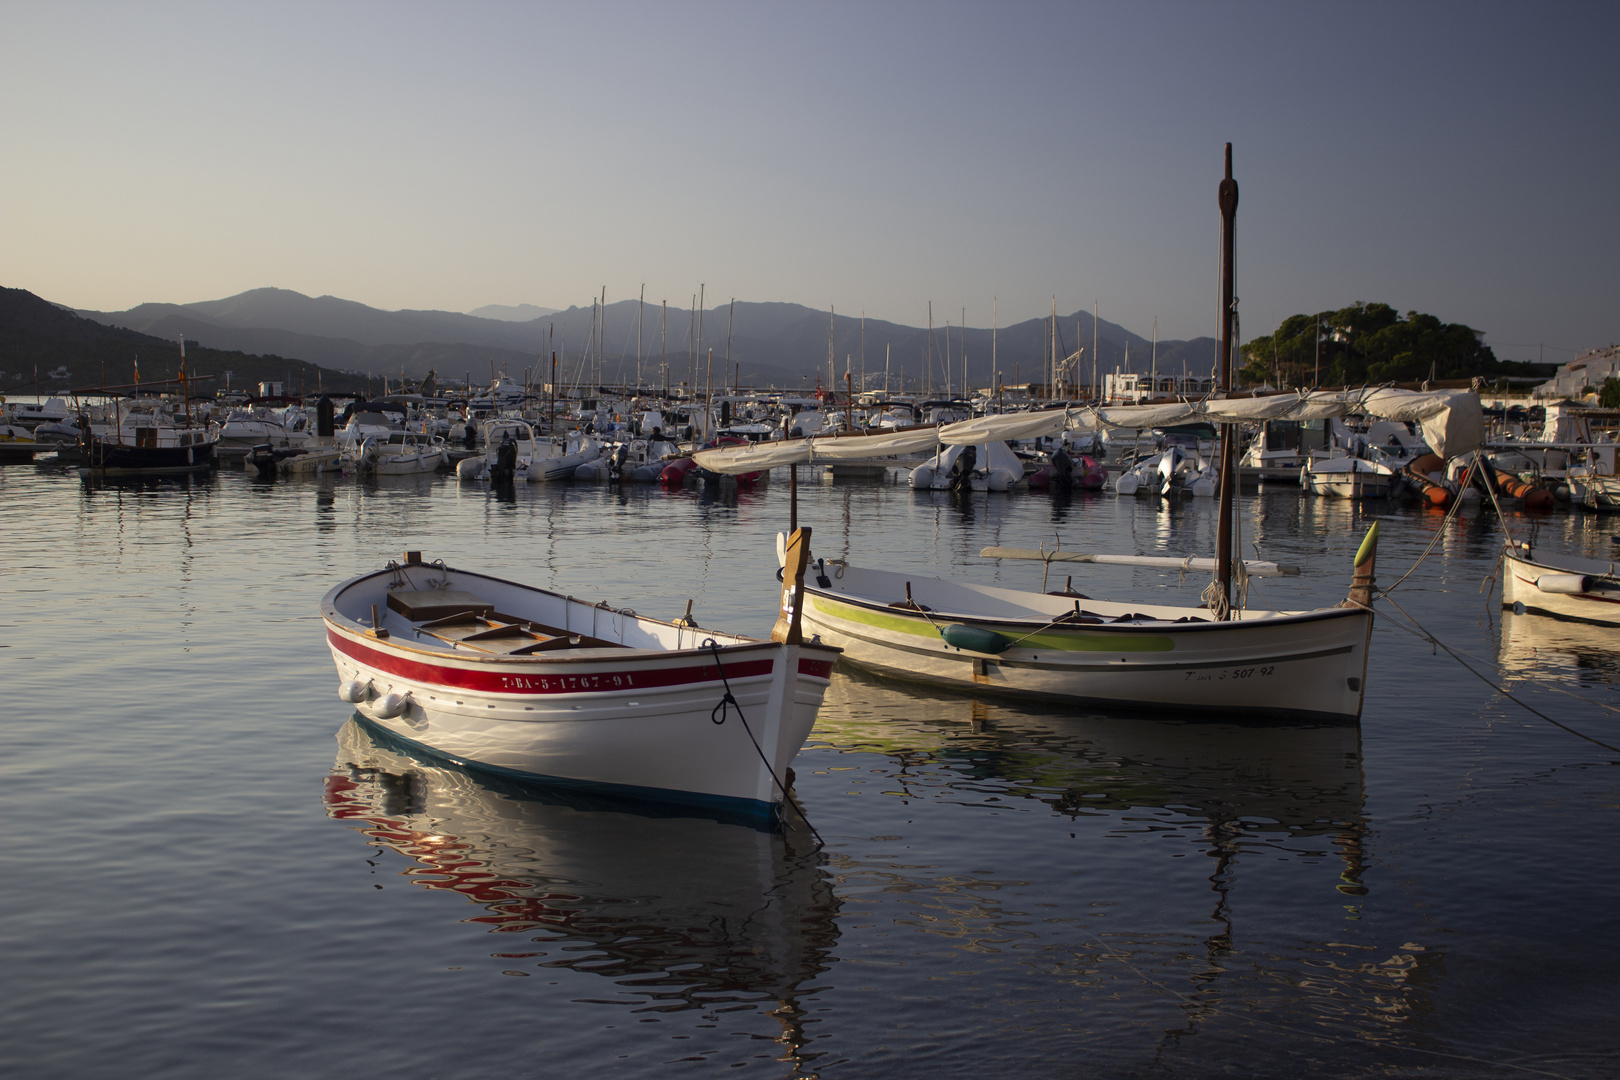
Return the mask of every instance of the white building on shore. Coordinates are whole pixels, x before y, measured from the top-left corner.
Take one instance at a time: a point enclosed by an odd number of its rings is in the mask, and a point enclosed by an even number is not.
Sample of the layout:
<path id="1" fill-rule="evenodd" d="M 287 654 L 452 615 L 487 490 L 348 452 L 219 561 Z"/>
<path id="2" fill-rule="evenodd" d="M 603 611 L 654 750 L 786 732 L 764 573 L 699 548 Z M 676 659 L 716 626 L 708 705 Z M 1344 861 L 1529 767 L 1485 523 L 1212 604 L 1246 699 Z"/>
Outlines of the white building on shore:
<path id="1" fill-rule="evenodd" d="M 1591 350 L 1559 368 L 1553 378 L 1535 388 L 1531 395 L 1533 399 L 1549 400 L 1560 399 L 1581 400 L 1587 392 L 1587 386 L 1599 391 L 1607 378 L 1620 378 L 1620 345 Z"/>

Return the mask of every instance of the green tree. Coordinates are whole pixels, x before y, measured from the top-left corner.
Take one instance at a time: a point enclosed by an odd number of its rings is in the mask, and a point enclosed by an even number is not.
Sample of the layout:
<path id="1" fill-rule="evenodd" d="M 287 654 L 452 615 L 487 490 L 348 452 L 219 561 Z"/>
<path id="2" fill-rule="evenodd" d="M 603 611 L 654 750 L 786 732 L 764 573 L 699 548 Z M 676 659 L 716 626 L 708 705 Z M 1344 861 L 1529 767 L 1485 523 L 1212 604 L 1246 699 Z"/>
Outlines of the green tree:
<path id="1" fill-rule="evenodd" d="M 1482 340 L 1483 334 L 1463 324 L 1446 324 L 1435 316 L 1411 310 L 1403 317 L 1389 304 L 1359 302 L 1334 312 L 1289 316 L 1273 334 L 1252 340 L 1242 348 L 1246 362 L 1239 376 L 1251 384 L 1269 380 L 1272 384 L 1309 385 L 1315 380 L 1318 360 L 1316 333 L 1320 333 L 1321 384 L 1330 385 L 1459 378 L 1498 372 L 1502 366 Z"/>
<path id="2" fill-rule="evenodd" d="M 1620 409 L 1620 378 L 1610 376 L 1605 379 L 1600 391 L 1599 404 L 1605 408 L 1615 408 Z"/>

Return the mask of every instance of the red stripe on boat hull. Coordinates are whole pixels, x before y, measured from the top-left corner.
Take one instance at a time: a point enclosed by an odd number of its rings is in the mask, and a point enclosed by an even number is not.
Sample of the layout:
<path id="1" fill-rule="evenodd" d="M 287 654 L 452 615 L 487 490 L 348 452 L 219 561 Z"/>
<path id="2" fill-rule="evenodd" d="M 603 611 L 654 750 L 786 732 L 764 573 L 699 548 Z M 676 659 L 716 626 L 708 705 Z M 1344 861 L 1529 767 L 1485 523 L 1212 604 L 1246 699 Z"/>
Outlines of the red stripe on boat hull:
<path id="1" fill-rule="evenodd" d="M 418 682 L 482 693 L 525 695 L 604 692 L 619 692 L 629 689 L 648 689 L 720 681 L 722 672 L 713 664 L 633 670 L 609 670 L 580 674 L 557 674 L 526 671 L 505 673 L 439 665 L 413 660 L 355 642 L 328 628 L 328 639 L 333 648 L 374 670 Z M 770 675 L 772 659 L 732 661 L 724 665 L 724 675 L 731 680 Z M 825 668 L 829 676 L 832 666 L 829 662 L 801 660 L 801 674 L 809 664 Z"/>

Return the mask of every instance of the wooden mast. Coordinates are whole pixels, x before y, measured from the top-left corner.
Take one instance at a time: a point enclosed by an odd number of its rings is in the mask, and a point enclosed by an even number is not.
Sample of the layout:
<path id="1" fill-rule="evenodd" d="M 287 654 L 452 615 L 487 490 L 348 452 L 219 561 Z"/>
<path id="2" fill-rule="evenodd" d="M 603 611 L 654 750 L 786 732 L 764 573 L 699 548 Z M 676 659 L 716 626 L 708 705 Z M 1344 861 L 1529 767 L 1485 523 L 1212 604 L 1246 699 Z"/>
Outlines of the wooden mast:
<path id="1" fill-rule="evenodd" d="M 1219 388 L 1223 397 L 1229 396 L 1232 384 L 1232 343 L 1234 291 L 1233 256 L 1236 211 L 1239 197 L 1238 186 L 1232 175 L 1232 143 L 1225 143 L 1225 176 L 1218 186 L 1218 203 L 1222 217 L 1221 274 L 1221 322 Z M 1232 565 L 1233 506 L 1237 476 L 1234 467 L 1236 426 L 1224 422 L 1220 427 L 1220 451 L 1219 510 L 1216 555 L 1216 584 L 1219 594 L 1219 615 L 1223 620 L 1230 616 Z"/>

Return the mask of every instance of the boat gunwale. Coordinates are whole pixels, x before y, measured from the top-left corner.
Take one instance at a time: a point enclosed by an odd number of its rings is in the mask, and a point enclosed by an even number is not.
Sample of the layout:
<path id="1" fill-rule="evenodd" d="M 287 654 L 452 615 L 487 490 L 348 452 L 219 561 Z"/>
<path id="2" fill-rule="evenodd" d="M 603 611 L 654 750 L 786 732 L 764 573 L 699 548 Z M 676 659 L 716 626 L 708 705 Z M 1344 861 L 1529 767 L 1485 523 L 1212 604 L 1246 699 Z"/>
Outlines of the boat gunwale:
<path id="1" fill-rule="evenodd" d="M 836 633 L 882 648 L 931 657 L 982 659 L 986 664 L 1042 671 L 1075 672 L 1079 671 L 1116 672 L 1171 671 L 1226 668 L 1246 664 L 1270 664 L 1300 662 L 1352 652 L 1355 644 L 1337 645 L 1296 654 L 1253 657 L 1165 662 L 1148 659 L 1117 662 L 1093 659 L 1098 655 L 1107 655 L 1098 650 L 1092 654 L 1081 653 L 1068 657 L 1065 650 L 1057 650 L 1062 658 L 1049 661 L 1010 656 L 1009 652 L 999 653 L 983 653 L 951 646 L 929 647 L 872 636 L 838 626 Z M 859 665 L 865 662 L 853 657 L 850 662 Z"/>
<path id="2" fill-rule="evenodd" d="M 865 598 L 856 594 L 821 589 L 807 583 L 804 587 L 807 594 L 848 603 L 874 612 L 922 620 L 928 622 L 949 620 L 993 629 L 1002 626 L 1023 630 L 1035 630 L 1093 635 L 1099 633 L 1163 634 L 1170 632 L 1204 632 L 1242 627 L 1252 629 L 1346 617 L 1372 611 L 1359 607 L 1337 606 L 1292 613 L 1282 612 L 1223 621 L 1178 622 L 1174 620 L 1155 620 L 1149 623 L 1108 622 L 1089 624 L 1055 622 L 1038 617 L 1008 618 L 935 610 L 925 613 Z M 945 582 L 953 587 L 986 588 L 946 579 L 910 577 L 909 581 L 928 580 Z M 1115 606 L 1130 607 L 1117 601 L 1095 600 Z M 1188 612 L 1208 609 L 1186 608 Z M 1071 597 L 1077 601 L 1085 598 Z"/>
<path id="3" fill-rule="evenodd" d="M 451 649 L 430 647 L 390 637 L 377 639 L 364 624 L 337 611 L 336 600 L 342 593 L 369 580 L 396 572 L 388 567 L 345 580 L 329 590 L 321 600 L 322 617 L 329 628 L 366 645 L 400 653 L 411 653 L 441 661 L 448 659 L 480 665 L 537 666 L 563 664 L 579 665 L 597 662 L 610 663 L 632 657 L 636 659 L 713 657 L 714 651 L 699 644 L 689 648 L 670 649 L 618 646 L 584 659 L 571 650 L 516 656 L 505 654 L 474 654 Z M 445 565 L 445 570 L 564 601 L 586 605 L 593 611 L 604 611 L 656 626 L 705 634 L 716 641 L 723 656 L 779 647 L 780 642 L 721 632 L 694 626 L 686 626 L 587 601 L 550 590 L 471 571 L 459 570 Z M 799 648 L 832 653 L 828 660 L 835 661 L 842 650 L 835 646 L 806 641 Z M 435 568 L 432 564 L 422 563 L 423 568 Z"/>

